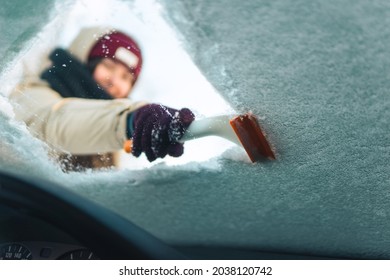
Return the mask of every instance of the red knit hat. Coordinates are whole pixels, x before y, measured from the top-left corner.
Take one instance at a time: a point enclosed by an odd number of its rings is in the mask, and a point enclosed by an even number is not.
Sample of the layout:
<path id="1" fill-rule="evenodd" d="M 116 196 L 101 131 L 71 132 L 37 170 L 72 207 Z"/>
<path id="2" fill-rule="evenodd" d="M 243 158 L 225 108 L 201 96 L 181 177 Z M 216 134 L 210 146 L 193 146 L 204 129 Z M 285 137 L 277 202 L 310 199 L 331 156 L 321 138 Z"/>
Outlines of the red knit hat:
<path id="1" fill-rule="evenodd" d="M 118 31 L 113 31 L 100 37 L 92 48 L 89 54 L 88 61 L 90 61 L 95 58 L 110 58 L 115 60 L 125 65 L 134 76 L 134 82 L 136 81 L 140 73 L 142 64 L 142 57 L 140 49 L 136 42 L 132 38 L 125 34 Z"/>

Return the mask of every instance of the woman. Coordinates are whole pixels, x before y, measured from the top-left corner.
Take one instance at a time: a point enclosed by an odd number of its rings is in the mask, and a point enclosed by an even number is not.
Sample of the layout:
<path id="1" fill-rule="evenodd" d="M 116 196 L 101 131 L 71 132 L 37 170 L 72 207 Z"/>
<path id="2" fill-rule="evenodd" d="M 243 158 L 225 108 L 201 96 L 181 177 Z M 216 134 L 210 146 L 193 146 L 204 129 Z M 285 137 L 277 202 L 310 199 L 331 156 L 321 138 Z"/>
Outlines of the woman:
<path id="1" fill-rule="evenodd" d="M 144 152 L 150 162 L 168 155 L 179 157 L 183 152 L 183 144 L 177 143 L 195 117 L 189 109 L 176 110 L 157 104 L 148 104 L 144 102 L 132 102 L 128 97 L 141 71 L 142 57 L 140 49 L 134 40 L 123 32 L 99 28 L 88 28 L 82 30 L 67 50 L 57 48 L 49 55 L 50 61 L 39 76 L 27 75 L 9 97 L 14 101 L 16 118 L 25 122 L 33 134 L 44 141 L 61 154 L 72 154 L 78 161 L 76 168 L 113 165 L 112 159 L 102 156 L 98 161 L 94 155 L 100 155 L 120 150 L 128 139 L 133 139 L 132 154 L 137 157 Z M 90 163 L 94 160 L 95 164 Z"/>

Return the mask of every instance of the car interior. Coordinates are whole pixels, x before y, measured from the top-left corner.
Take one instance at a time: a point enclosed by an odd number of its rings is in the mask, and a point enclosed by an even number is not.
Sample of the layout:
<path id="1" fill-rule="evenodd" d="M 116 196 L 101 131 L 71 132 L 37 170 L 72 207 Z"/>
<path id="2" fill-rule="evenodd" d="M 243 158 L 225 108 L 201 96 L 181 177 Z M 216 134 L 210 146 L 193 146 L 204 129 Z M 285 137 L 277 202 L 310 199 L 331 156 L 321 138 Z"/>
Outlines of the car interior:
<path id="1" fill-rule="evenodd" d="M 64 260 L 99 259 L 113 260 L 128 259 L 250 259 L 329 259 L 329 257 L 310 255 L 299 255 L 276 252 L 264 252 L 239 248 L 224 248 L 200 246 L 177 246 L 165 243 L 118 214 L 57 184 L 41 179 L 13 174 L 9 172 L 0 172 L 0 259 L 25 260 L 49 260 L 60 259 Z"/>

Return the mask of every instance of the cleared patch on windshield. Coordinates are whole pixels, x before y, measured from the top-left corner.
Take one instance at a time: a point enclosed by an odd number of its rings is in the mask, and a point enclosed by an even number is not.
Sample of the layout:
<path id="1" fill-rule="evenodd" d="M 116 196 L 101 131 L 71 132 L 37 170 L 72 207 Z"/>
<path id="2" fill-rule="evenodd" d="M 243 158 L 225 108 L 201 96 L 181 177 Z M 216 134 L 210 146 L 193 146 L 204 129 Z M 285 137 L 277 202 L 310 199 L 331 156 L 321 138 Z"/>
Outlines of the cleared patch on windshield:
<path id="1" fill-rule="evenodd" d="M 179 39 L 180 35 L 165 21 L 162 15 L 163 9 L 157 1 L 135 1 L 131 3 L 115 0 L 104 1 L 98 5 L 92 0 L 78 1 L 72 6 L 59 3 L 53 18 L 35 38 L 26 44 L 24 48 L 15 59 L 15 67 L 9 69 L 4 73 L 2 78 L 12 82 L 0 90 L 6 94 L 18 81 L 22 68 L 21 62 L 27 55 L 32 63 L 26 68 L 34 74 L 41 69 L 36 68 L 37 62 L 45 57 L 56 46 L 67 47 L 81 29 L 87 26 L 111 26 L 120 30 L 125 30 L 138 40 L 145 58 L 142 72 L 131 96 L 133 100 L 146 100 L 151 102 L 160 103 L 176 108 L 186 107 L 191 108 L 198 118 L 233 113 L 234 111 L 207 80 L 184 49 L 183 42 Z M 216 158 L 228 150 L 226 157 L 231 159 L 246 160 L 244 151 L 225 139 L 213 136 L 186 142 L 184 155 L 179 158 L 166 157 L 150 164 L 143 155 L 137 159 L 122 152 L 119 158 L 119 167 L 123 169 L 142 169 L 156 164 L 171 165 L 181 165 L 193 162 L 203 162 L 205 167 L 215 168 L 217 161 L 207 162 L 211 159 Z M 236 151 L 230 153 L 231 148 Z"/>

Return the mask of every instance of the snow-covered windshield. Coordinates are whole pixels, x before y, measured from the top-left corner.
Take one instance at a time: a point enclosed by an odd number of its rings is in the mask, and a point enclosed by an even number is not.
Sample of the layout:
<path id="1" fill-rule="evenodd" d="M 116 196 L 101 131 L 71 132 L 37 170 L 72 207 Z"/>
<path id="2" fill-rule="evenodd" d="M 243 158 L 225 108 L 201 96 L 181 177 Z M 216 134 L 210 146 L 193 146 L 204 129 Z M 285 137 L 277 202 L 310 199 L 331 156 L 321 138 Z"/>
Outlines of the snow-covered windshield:
<path id="1" fill-rule="evenodd" d="M 46 178 L 59 183 L 115 211 L 164 240 L 173 244 L 225 246 L 288 252 L 357 257 L 390 257 L 390 247 L 387 241 L 390 230 L 390 72 L 390 6 L 385 0 L 279 1 L 238 0 L 220 1 L 193 0 L 187 1 L 128 1 L 110 0 L 98 5 L 92 1 L 40 1 L 25 4 L 20 1 L 2 6 L 0 19 L 2 34 L 0 49 L 4 61 L 0 68 L 0 169 Z M 209 138 L 186 143 L 185 156 L 176 161 L 162 160 L 151 166 L 144 160 L 130 160 L 123 155 L 123 169 L 65 174 L 50 157 L 49 148 L 30 134 L 24 125 L 14 120 L 13 109 L 7 96 L 19 79 L 22 59 L 31 57 L 30 67 L 34 68 L 34 61 L 57 44 L 66 46 L 81 27 L 89 25 L 108 25 L 128 30 L 138 39 L 146 54 L 144 71 L 133 95 L 134 99 L 149 99 L 176 107 L 190 107 L 200 116 L 250 111 L 258 116 L 276 152 L 277 161 L 252 164 L 242 149 L 224 140 Z"/>

